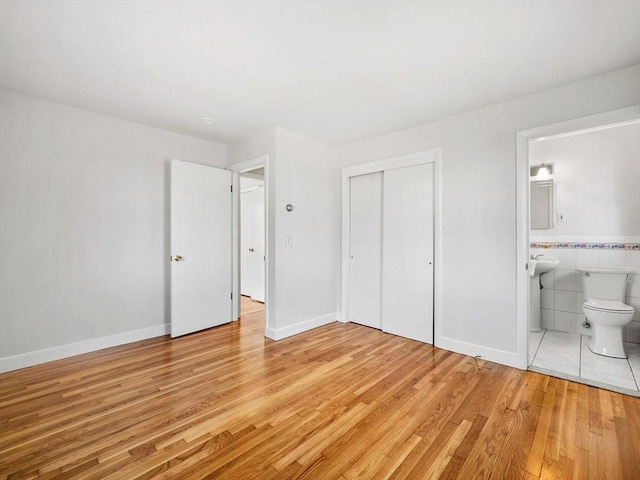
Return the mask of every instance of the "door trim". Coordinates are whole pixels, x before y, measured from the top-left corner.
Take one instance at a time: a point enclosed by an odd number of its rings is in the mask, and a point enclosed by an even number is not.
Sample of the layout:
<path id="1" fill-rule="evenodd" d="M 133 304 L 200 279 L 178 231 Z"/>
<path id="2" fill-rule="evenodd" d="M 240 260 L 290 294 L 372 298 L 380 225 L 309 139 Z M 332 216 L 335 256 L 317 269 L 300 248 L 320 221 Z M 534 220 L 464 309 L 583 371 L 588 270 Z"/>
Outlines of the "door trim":
<path id="1" fill-rule="evenodd" d="M 418 152 L 343 168 L 341 182 L 341 272 L 341 302 L 339 316 L 339 322 L 349 322 L 349 303 L 350 263 L 349 259 L 350 239 L 350 178 L 355 176 L 429 163 L 434 163 L 433 189 L 434 199 L 434 310 L 434 333 L 433 340 L 435 346 L 439 340 L 438 332 L 441 331 L 440 294 L 441 275 L 440 262 L 441 255 L 440 251 L 441 219 L 440 170 L 441 148 Z"/>
<path id="2" fill-rule="evenodd" d="M 529 142 L 544 137 L 556 137 L 582 130 L 587 130 L 640 119 L 640 105 L 611 111 L 516 132 L 516 189 L 517 193 L 516 206 L 516 335 L 516 368 L 528 369 L 529 299 L 529 287 L 530 277 L 525 267 L 528 262 L 529 252 Z"/>
<path id="3" fill-rule="evenodd" d="M 270 212 L 272 204 L 270 200 L 271 194 L 269 177 L 270 167 L 269 155 L 262 156 L 235 164 L 227 167 L 232 173 L 233 195 L 233 225 L 232 229 L 233 241 L 233 260 L 232 264 L 233 280 L 232 286 L 233 298 L 232 306 L 233 310 L 232 317 L 235 321 L 239 319 L 240 313 L 240 221 L 240 174 L 257 168 L 264 167 L 264 196 L 265 232 L 265 284 L 264 335 L 268 337 L 267 333 L 274 330 L 271 325 L 273 318 L 271 314 L 275 309 L 274 301 L 275 297 L 272 286 L 273 273 L 272 268 L 274 256 L 270 249 L 275 245 L 270 239 L 273 229 L 269 222 L 271 217 Z"/>

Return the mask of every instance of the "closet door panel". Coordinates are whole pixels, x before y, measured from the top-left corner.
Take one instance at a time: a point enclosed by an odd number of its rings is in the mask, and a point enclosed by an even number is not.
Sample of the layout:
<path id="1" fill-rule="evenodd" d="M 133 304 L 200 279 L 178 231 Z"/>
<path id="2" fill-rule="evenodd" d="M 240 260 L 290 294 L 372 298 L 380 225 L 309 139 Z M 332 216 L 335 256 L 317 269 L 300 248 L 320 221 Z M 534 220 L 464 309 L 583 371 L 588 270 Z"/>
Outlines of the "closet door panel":
<path id="1" fill-rule="evenodd" d="M 423 164 L 414 166 L 384 171 L 383 205 L 382 270 L 382 329 L 387 332 L 433 344 L 433 278 L 434 232 L 433 175 L 433 164 Z"/>
<path id="2" fill-rule="evenodd" d="M 351 177 L 350 184 L 350 273 L 349 317 L 350 321 L 376 328 L 381 328 L 381 286 L 382 226 L 382 172 L 378 172 L 359 176 Z"/>

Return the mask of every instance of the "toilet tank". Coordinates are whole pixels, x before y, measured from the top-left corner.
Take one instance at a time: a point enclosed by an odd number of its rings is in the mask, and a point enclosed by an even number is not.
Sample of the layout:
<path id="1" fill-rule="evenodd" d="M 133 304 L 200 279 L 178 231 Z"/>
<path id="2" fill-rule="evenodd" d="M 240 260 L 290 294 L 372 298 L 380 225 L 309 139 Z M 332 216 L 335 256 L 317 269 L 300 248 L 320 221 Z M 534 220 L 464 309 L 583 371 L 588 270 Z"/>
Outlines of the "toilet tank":
<path id="1" fill-rule="evenodd" d="M 625 299 L 625 293 L 629 271 L 625 269 L 606 269 L 587 268 L 578 270 L 583 286 L 585 300 L 595 299 L 617 301 L 624 303 Z"/>

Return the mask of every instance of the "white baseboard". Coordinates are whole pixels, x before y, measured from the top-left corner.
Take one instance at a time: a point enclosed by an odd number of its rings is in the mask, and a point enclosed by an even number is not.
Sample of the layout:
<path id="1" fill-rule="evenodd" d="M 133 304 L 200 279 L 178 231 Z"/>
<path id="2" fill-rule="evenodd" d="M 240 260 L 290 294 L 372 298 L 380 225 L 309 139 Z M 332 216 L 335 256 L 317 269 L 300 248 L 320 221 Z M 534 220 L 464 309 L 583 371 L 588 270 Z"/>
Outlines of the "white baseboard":
<path id="1" fill-rule="evenodd" d="M 59 346 L 22 354 L 0 358 L 0 373 L 6 372 L 39 364 L 107 348 L 121 345 L 141 340 L 165 335 L 170 332 L 170 324 L 164 324 L 156 326 L 88 340 Z"/>
<path id="2" fill-rule="evenodd" d="M 483 359 L 500 364 L 524 370 L 527 370 L 526 352 L 524 356 L 524 363 L 522 360 L 522 355 L 517 355 L 516 353 L 494 349 L 489 347 L 469 343 L 445 337 L 435 338 L 435 346 L 443 349 L 470 356 L 478 356 Z"/>
<path id="3" fill-rule="evenodd" d="M 314 318 L 288 326 L 276 329 L 267 327 L 265 332 L 267 337 L 273 340 L 280 340 L 327 324 L 335 322 L 338 317 L 337 312 L 332 312 L 332 313 Z"/>
<path id="4" fill-rule="evenodd" d="M 499 350 L 446 337 L 440 337 L 436 335 L 434 341 L 434 345 L 439 348 L 470 356 L 480 356 L 482 359 L 523 370 L 527 369 L 527 357 L 526 352 L 522 355 L 517 355 L 516 353 Z M 344 318 L 344 314 L 339 314 L 339 321 L 344 322 L 350 322 Z"/>

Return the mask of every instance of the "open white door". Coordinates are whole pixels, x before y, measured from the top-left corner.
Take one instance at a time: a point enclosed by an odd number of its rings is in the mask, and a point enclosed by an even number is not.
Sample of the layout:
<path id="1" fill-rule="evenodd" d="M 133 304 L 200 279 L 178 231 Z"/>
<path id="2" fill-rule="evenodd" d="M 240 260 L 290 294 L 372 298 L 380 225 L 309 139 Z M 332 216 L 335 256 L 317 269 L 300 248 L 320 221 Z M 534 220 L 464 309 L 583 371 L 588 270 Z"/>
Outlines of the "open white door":
<path id="1" fill-rule="evenodd" d="M 176 160 L 171 161 L 170 238 L 172 256 L 171 267 L 171 336 L 175 337 L 230 322 L 232 318 L 232 303 L 231 299 L 232 283 L 232 219 L 231 172 L 217 168 Z"/>

